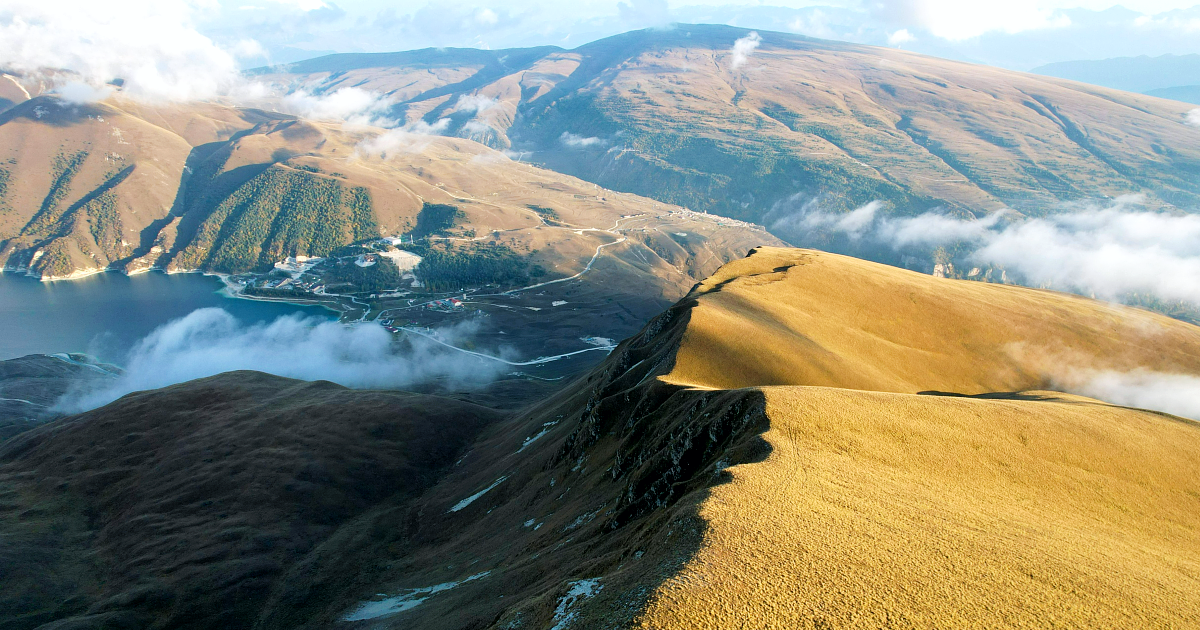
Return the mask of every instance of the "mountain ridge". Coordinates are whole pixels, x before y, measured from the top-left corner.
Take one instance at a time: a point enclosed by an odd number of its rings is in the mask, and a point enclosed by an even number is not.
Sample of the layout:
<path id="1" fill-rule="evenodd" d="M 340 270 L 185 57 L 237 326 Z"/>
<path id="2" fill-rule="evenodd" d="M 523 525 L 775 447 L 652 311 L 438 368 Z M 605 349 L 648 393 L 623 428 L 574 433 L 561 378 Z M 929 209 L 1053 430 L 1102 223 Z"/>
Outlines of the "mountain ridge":
<path id="1" fill-rule="evenodd" d="M 334 533 L 269 571 L 230 573 L 228 580 L 255 583 L 255 590 L 226 586 L 248 614 L 239 621 L 177 616 L 203 602 L 187 582 L 164 582 L 151 564 L 132 572 L 156 591 L 135 590 L 110 581 L 107 592 L 81 591 L 74 608 L 42 613 L 41 619 L 172 621 L 198 627 L 327 628 L 725 627 L 751 619 L 767 628 L 882 623 L 1039 626 L 1050 616 L 1064 626 L 1181 624 L 1198 614 L 1191 593 L 1200 561 L 1200 536 L 1191 515 L 1200 471 L 1192 454 L 1200 444 L 1200 426 L 1193 421 L 1041 389 L 1047 366 L 1033 353 L 1007 357 L 1025 367 L 1017 372 L 956 356 L 964 348 L 998 357 L 1022 339 L 1052 345 L 1061 340 L 1080 356 L 1103 358 L 1125 338 L 1125 361 L 1107 366 L 1200 375 L 1200 328 L 1146 312 L 1050 292 L 932 277 L 812 250 L 760 248 L 721 270 L 616 348 L 598 367 L 541 401 L 486 422 L 425 489 L 388 498 L 334 525 Z M 322 382 L 307 384 L 261 375 L 232 374 L 127 397 L 111 406 L 46 426 L 0 446 L 0 493 L 15 515 L 34 497 L 73 492 L 97 458 L 63 461 L 73 444 L 56 437 L 113 427 L 108 442 L 121 443 L 121 410 L 145 409 L 143 421 L 168 434 L 172 425 L 154 419 L 199 397 L 220 406 L 230 383 L 357 399 L 427 401 L 385 421 L 440 431 L 420 415 L 450 404 L 396 393 L 350 392 Z M 729 364 L 730 355 L 710 339 L 713 326 L 737 333 L 738 355 L 772 365 L 786 354 L 839 380 L 814 383 L 812 372 L 783 365 L 774 377 L 730 364 L 731 383 L 696 371 L 697 361 Z M 199 541 L 179 552 L 205 576 L 249 535 L 214 525 L 230 542 L 198 556 Z M 322 476 L 292 463 L 290 446 L 274 454 L 282 474 L 298 474 L 321 497 Z M 892 351 L 917 359 L 896 367 L 904 382 L 879 371 L 861 378 L 863 367 Z M 871 309 L 890 308 L 893 296 L 937 317 L 880 319 Z M 821 322 L 828 307 L 864 314 L 847 322 L 838 345 Z M 321 438 L 278 430 L 271 421 L 254 430 L 284 445 Z M 33 462 L 63 462 L 58 479 L 38 482 L 26 473 Z M 193 440 L 190 478 L 225 465 L 200 458 L 206 446 Z M 287 413 L 304 419 L 320 408 L 307 395 L 291 395 Z M 932 346 L 899 345 L 881 333 L 890 327 L 906 328 Z M 994 326 L 1013 317 L 1035 320 L 1049 314 L 1044 329 Z M 189 501 L 228 501 L 226 491 L 204 486 Z M 8 516 L 6 529 L 50 526 L 58 517 L 48 513 L 22 526 Z M 362 429 L 351 413 L 345 422 L 313 425 L 351 433 Z M 160 546 L 174 527 L 164 527 L 138 545 Z M 835 292 L 836 308 L 811 299 L 826 290 Z M 0 597 L 12 598 L 14 583 L 0 581 Z M 51 583 L 44 592 L 70 593 L 70 585 Z M 130 449 L 141 449 L 147 437 L 134 433 Z M 362 442 L 355 455 L 370 458 L 370 443 Z M 249 517 L 243 509 L 227 513 L 237 523 Z M 239 402 L 227 413 L 249 419 Z M 937 313 L 945 299 L 959 308 Z M 254 448 L 243 439 L 227 448 Z M 101 511 L 93 528 L 110 522 Z"/>
<path id="2" fill-rule="evenodd" d="M 435 82 L 416 91 L 392 91 L 401 77 L 418 77 L 422 63 L 339 74 L 330 89 L 353 77 L 355 86 L 394 97 L 393 112 L 410 124 L 450 119 L 448 134 L 475 138 L 501 148 L 512 146 L 551 168 L 612 188 L 731 217 L 768 223 L 774 205 L 799 193 L 837 210 L 849 210 L 875 200 L 886 201 L 897 214 L 915 214 L 941 206 L 953 213 L 977 215 L 1005 207 L 1032 213 L 1053 212 L 1059 204 L 1141 191 L 1156 204 L 1188 210 L 1199 203 L 1191 175 L 1199 158 L 1186 140 L 1199 132 L 1184 123 L 1188 108 L 1177 103 L 1044 77 L 903 52 L 763 31 L 741 67 L 731 67 L 733 41 L 749 36 L 750 30 L 718 25 L 676 25 L 670 30 L 635 31 L 549 54 L 529 67 L 483 87 L 455 88 L 455 81 Z M 259 76 L 287 83 L 300 82 L 323 94 L 329 77 L 322 73 L 267 73 Z M 488 112 L 455 112 L 455 100 L 480 96 L 496 101 Z"/>

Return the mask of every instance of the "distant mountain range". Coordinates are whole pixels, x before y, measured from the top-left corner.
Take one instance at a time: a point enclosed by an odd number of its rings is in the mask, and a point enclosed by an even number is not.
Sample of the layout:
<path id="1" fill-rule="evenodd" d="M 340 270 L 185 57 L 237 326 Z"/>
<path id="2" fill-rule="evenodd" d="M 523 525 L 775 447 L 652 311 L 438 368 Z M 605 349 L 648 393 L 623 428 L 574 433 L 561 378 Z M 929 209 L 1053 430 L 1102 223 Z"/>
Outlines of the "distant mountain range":
<path id="1" fill-rule="evenodd" d="M 975 215 L 1004 206 L 1035 213 L 1052 211 L 1060 202 L 1141 192 L 1155 205 L 1200 208 L 1200 128 L 1185 125 L 1190 106 L 1136 94 L 887 49 L 721 26 L 681 24 L 672 29 L 635 31 L 568 50 L 549 48 L 490 51 L 456 49 L 328 56 L 255 72 L 257 77 L 327 95 L 347 87 L 376 91 L 394 102 L 391 114 L 410 124 L 444 124 L 444 133 L 470 138 L 498 148 L 521 151 L 543 165 L 608 187 L 731 217 L 760 221 L 777 203 L 792 196 L 824 197 L 830 207 L 846 209 L 880 199 L 898 213 L 914 213 L 937 207 Z M 745 49 L 739 58 L 731 50 L 740 39 Z"/>
<path id="2" fill-rule="evenodd" d="M 1149 90 L 1145 93 L 1148 95 L 1200 105 L 1200 85 L 1187 85 Z"/>
<path id="3" fill-rule="evenodd" d="M 1125 91 L 1145 93 L 1166 98 L 1192 95 L 1200 84 L 1200 54 L 1186 55 L 1164 55 L 1156 57 L 1145 56 L 1061 62 L 1044 65 L 1033 69 L 1033 73 L 1083 82 Z"/>

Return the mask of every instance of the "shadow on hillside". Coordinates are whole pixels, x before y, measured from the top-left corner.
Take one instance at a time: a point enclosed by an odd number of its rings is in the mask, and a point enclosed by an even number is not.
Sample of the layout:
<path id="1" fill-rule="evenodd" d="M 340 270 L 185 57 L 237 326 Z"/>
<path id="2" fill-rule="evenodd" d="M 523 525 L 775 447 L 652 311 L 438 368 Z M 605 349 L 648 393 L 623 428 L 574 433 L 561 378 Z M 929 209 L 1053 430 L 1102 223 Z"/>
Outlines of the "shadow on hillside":
<path id="1" fill-rule="evenodd" d="M 918 395 L 952 397 L 994 400 L 1003 400 L 1024 401 L 1070 403 L 1075 401 L 1066 400 L 1053 394 L 1024 392 L 992 392 L 980 394 L 966 394 L 954 392 L 948 392 L 933 390 L 919 391 Z"/>

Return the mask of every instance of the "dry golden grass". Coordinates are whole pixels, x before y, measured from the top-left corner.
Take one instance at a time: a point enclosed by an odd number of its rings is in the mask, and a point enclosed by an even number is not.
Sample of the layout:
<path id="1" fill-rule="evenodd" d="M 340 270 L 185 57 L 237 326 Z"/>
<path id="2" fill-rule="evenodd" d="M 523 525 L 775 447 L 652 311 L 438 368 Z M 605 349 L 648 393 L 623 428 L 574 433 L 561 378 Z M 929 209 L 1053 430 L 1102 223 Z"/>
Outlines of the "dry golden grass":
<path id="1" fill-rule="evenodd" d="M 669 381 L 705 387 L 763 387 L 770 427 L 763 437 L 773 449 L 765 461 L 733 467 L 732 482 L 714 487 L 698 508 L 706 527 L 700 548 L 681 571 L 657 588 L 638 621 L 642 628 L 1197 627 L 1200 621 L 1200 424 L 1163 414 L 1123 408 L 1072 395 L 1035 391 L 988 399 L 913 394 L 932 389 L 974 393 L 1035 388 L 1050 352 L 1115 368 L 1137 367 L 1200 375 L 1200 329 L 1156 315 L 1046 291 L 937 279 L 817 251 L 765 249 L 724 268 L 701 286 Z"/>
<path id="2" fill-rule="evenodd" d="M 911 393 L 933 390 L 972 394 L 1045 388 L 1049 374 L 1070 366 L 1124 370 L 1142 367 L 1162 372 L 1200 374 L 1200 328 L 1146 311 L 1049 291 L 938 278 L 848 257 L 809 250 L 762 248 L 753 256 L 728 264 L 696 289 L 700 304 L 693 310 L 674 368 L 666 380 L 683 384 L 722 388 L 774 385 L 813 385 Z"/>
<path id="3" fill-rule="evenodd" d="M 732 482 L 715 488 L 699 510 L 708 526 L 701 549 L 683 571 L 657 589 L 639 623 L 643 628 L 1020 627 L 1195 627 L 1200 621 L 1200 537 L 1195 516 L 1200 499 L 1200 432 L 1192 423 L 1067 397 L 1051 402 L 984 400 L 799 387 L 766 388 L 771 429 L 764 435 L 774 450 L 764 463 L 734 467 Z"/>

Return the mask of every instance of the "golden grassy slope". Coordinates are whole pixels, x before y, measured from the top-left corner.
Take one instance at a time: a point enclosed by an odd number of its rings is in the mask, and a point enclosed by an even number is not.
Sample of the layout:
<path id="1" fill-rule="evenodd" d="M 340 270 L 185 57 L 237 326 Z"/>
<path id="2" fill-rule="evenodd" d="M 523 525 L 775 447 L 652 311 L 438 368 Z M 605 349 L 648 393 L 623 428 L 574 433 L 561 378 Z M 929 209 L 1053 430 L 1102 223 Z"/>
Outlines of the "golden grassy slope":
<path id="1" fill-rule="evenodd" d="M 1051 349 L 1101 365 L 1200 374 L 1200 329 L 1161 316 L 1051 292 L 938 279 L 815 251 L 766 249 L 725 267 L 701 286 L 668 381 L 707 387 L 763 387 L 770 427 L 763 436 L 773 450 L 764 462 L 734 466 L 730 483 L 714 487 L 697 509 L 706 526 L 700 546 L 685 568 L 658 587 L 638 622 L 643 628 L 1016 627 L 1193 627 L 1200 623 L 1200 532 L 1195 516 L 1200 496 L 1200 424 L 1054 392 L 1029 392 L 982 398 L 912 395 L 930 389 L 977 393 L 1035 387 L 1044 366 L 1035 354 L 1008 352 L 1014 343 Z"/>
<path id="2" fill-rule="evenodd" d="M 1200 529 L 1194 516 L 1200 502 L 1200 426 L 1191 421 L 1044 390 L 975 397 L 914 394 L 934 387 L 976 393 L 1038 382 L 1036 361 L 1005 353 L 1014 338 L 1054 344 L 1115 366 L 1136 365 L 1198 375 L 1196 327 L 1150 314 L 1046 291 L 937 279 L 822 252 L 762 248 L 727 266 L 621 346 L 587 377 L 483 436 L 460 465 L 422 500 L 419 524 L 377 582 L 360 588 L 362 601 L 491 572 L 431 597 L 418 607 L 364 623 L 371 628 L 725 628 L 1196 627 L 1200 622 Z M 573 601 L 566 594 L 584 578 L 603 588 Z M 460 513 L 450 507 L 499 479 L 500 483 Z"/>
<path id="3" fill-rule="evenodd" d="M 1157 371 L 1200 374 L 1200 328 L 1153 313 L 1050 291 L 938 278 L 844 256 L 809 250 L 761 248 L 752 256 L 726 265 L 692 292 L 699 297 L 668 381 L 720 389 L 772 385 L 811 385 L 912 393 L 934 390 L 969 394 L 1047 388 L 1048 377 L 1068 366 L 1126 371 L 1140 366 Z"/>
<path id="4" fill-rule="evenodd" d="M 246 603 L 245 625 L 268 629 L 325 628 L 618 628 L 1199 627 L 1200 583 L 1200 425 L 1182 419 L 1042 390 L 971 397 L 913 394 L 936 387 L 971 392 L 1024 385 L 1041 363 L 1005 353 L 1014 337 L 1064 347 L 1094 360 L 1197 375 L 1195 326 L 1051 292 L 931 278 L 821 252 L 764 248 L 730 265 L 623 343 L 596 368 L 545 400 L 490 425 L 419 497 L 404 495 L 349 518 L 277 581 L 270 599 Z M 193 383 L 133 397 L 47 429 L 87 432 L 147 395 L 186 407 Z M 197 535 L 157 555 L 156 567 L 194 561 L 197 570 L 230 576 L 227 585 L 254 580 L 199 554 L 209 539 Z M 178 604 L 145 613 L 155 620 L 207 605 L 214 589 L 181 577 Z M 417 595 L 419 604 L 350 626 L 339 621 L 371 601 Z M 40 461 L 80 467 L 97 458 L 48 443 Z M 262 437 L 286 450 L 313 437 L 266 422 Z M 113 530 L 113 550 L 159 543 L 123 526 Z M 126 451 L 141 448 L 137 441 L 104 452 L 103 462 L 128 461 L 131 476 L 147 474 Z M 227 459 L 198 459 L 191 477 L 223 479 Z M 201 484 L 192 500 L 224 501 L 241 486 Z M 74 533 L 83 526 L 49 514 L 36 522 Z M 332 483 L 310 474 L 304 487 L 344 496 Z M 114 610 L 154 607 L 132 597 L 114 602 Z M 312 408 L 305 417 L 323 426 L 334 411 Z M 721 371 L 697 368 L 705 362 L 730 369 L 729 382 L 715 382 Z M 361 442 L 364 458 L 388 442 L 373 438 Z M 156 412 L 142 418 L 177 440 Z M 142 523 L 144 502 L 119 515 Z M 130 572 L 129 583 L 154 575 L 148 565 Z M 197 613 L 211 627 L 230 627 L 212 613 Z M 592 585 L 591 596 L 569 595 L 583 580 Z M 58 482 L 22 472 L 50 489 Z M 738 342 L 717 343 L 716 332 Z"/>
<path id="5" fill-rule="evenodd" d="M 764 436 L 774 450 L 765 462 L 734 467 L 733 482 L 714 488 L 698 512 L 707 525 L 700 551 L 682 571 L 658 588 L 640 622 L 643 628 L 1193 627 L 1200 622 L 1200 538 L 1195 517 L 1200 495 L 1200 431 L 1194 423 L 1063 396 L 1041 401 L 980 400 L 800 387 L 766 388 L 771 429 Z"/>

